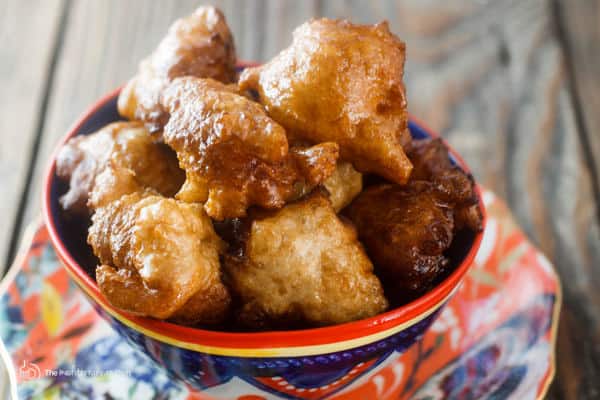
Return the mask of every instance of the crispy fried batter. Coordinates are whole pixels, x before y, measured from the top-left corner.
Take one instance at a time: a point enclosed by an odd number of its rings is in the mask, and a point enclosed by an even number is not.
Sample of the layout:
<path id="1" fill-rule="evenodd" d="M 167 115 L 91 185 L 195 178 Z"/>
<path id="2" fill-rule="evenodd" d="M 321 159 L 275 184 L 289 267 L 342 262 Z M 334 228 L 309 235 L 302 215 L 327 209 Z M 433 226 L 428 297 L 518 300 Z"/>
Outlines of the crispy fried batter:
<path id="1" fill-rule="evenodd" d="M 339 162 L 334 172 L 323 184 L 329 193 L 332 205 L 336 212 L 338 212 L 351 203 L 354 198 L 362 191 L 362 175 L 354 169 L 351 163 L 345 162 Z"/>
<path id="2" fill-rule="evenodd" d="M 362 190 L 362 175 L 354 169 L 351 163 L 341 161 L 338 163 L 332 173 L 327 172 L 328 178 L 322 181 L 322 187 L 326 189 L 329 194 L 329 198 L 335 211 L 338 212 L 349 204 Z M 291 200 L 296 200 L 310 193 L 317 185 L 307 182 L 296 186 L 296 193 Z"/>
<path id="3" fill-rule="evenodd" d="M 381 23 L 373 26 L 355 25 L 347 21 L 319 19 L 304 24 L 295 30 L 292 45 L 269 62 L 259 67 L 246 69 L 240 78 L 240 88 L 256 90 L 269 115 L 282 125 L 291 136 L 315 142 L 332 141 L 340 144 L 341 158 L 351 162 L 359 171 L 376 173 L 393 182 L 404 183 L 408 180 L 412 167 L 402 148 L 410 139 L 407 124 L 405 89 L 402 80 L 406 45 L 389 31 L 387 23 Z"/>
<path id="4" fill-rule="evenodd" d="M 60 178 L 68 180 L 70 184 L 69 191 L 61 197 L 60 202 L 64 209 L 81 214 L 88 213 L 88 208 L 95 209 L 126 194 L 150 189 L 167 196 L 173 196 L 181 186 L 184 178 L 184 172 L 178 168 L 176 156 L 167 146 L 154 142 L 142 124 L 137 122 L 117 122 L 108 125 L 97 132 L 84 136 L 77 136 L 69 140 L 59 152 L 56 163 L 57 174 Z"/>
<path id="5" fill-rule="evenodd" d="M 345 211 L 357 228 L 361 240 L 365 245 L 386 288 L 386 293 L 393 302 L 400 303 L 414 298 L 426 291 L 446 269 L 448 260 L 445 254 L 459 230 L 466 228 L 476 232 L 482 229 L 482 218 L 473 179 L 450 161 L 448 150 L 440 139 L 413 141 L 409 147 L 408 155 L 414 166 L 409 183 L 404 186 L 389 184 L 377 184 L 368 188 L 359 195 Z"/>
<path id="6" fill-rule="evenodd" d="M 226 83 L 236 81 L 236 58 L 233 38 L 221 11 L 211 6 L 204 6 L 197 9 L 194 13 L 175 22 L 157 48 L 149 57 L 140 63 L 138 75 L 131 79 L 120 94 L 118 105 L 119 113 L 130 119 L 137 119 L 145 122 L 152 133 L 162 129 L 168 118 L 168 114 L 160 105 L 160 93 L 168 83 L 177 77 L 191 76 L 212 78 Z"/>
<path id="7" fill-rule="evenodd" d="M 337 216 L 325 194 L 317 190 L 308 197 L 265 215 L 254 215 L 244 222 L 245 232 L 238 234 L 238 245 L 233 246 L 232 253 L 225 257 L 224 266 L 232 291 L 241 301 L 238 319 L 242 325 L 251 328 L 283 328 L 303 323 L 313 326 L 320 326 L 345 322 L 372 316 L 385 310 L 387 306 L 379 280 L 372 272 L 373 267 L 366 255 L 352 227 L 343 223 Z"/>
<path id="8" fill-rule="evenodd" d="M 180 164 L 186 171 L 187 181 L 176 197 L 187 202 L 205 202 L 205 209 L 211 217 L 218 220 L 244 216 L 248 207 L 256 205 L 266 208 L 279 208 L 296 194 L 296 186 L 300 184 L 317 185 L 333 173 L 338 155 L 338 146 L 334 143 L 324 143 L 308 148 L 289 148 L 284 129 L 268 117 L 261 106 L 236 93 L 230 88 L 213 80 L 187 77 L 175 79 L 163 94 L 163 103 L 171 116 L 164 132 L 164 141 L 177 152 Z"/>
<path id="9" fill-rule="evenodd" d="M 482 230 L 482 214 L 478 204 L 478 198 L 473 177 L 464 173 L 461 169 L 450 161 L 448 149 L 441 139 L 430 139 L 413 141 L 408 152 L 409 157 L 413 163 L 414 167 L 410 180 L 421 180 L 433 182 L 439 194 L 443 200 L 451 204 L 454 209 L 455 226 L 457 230 L 467 227 L 475 232 Z"/>
<path id="10" fill-rule="evenodd" d="M 441 200 L 437 191 L 432 184 L 422 181 L 416 181 L 404 186 L 389 184 L 367 187 L 344 212 L 356 226 L 360 239 L 364 244 L 371 259 L 375 264 L 377 272 L 385 286 L 388 298 L 395 303 L 409 300 L 429 289 L 434 280 L 443 272 L 447 262 L 444 252 L 452 243 L 454 224 L 453 211 L 450 205 Z"/>
<path id="11" fill-rule="evenodd" d="M 222 321 L 226 315 L 230 300 L 228 292 L 220 277 L 219 253 L 224 246 L 214 231 L 210 220 L 199 205 L 184 203 L 158 196 L 135 193 L 126 195 L 104 207 L 99 208 L 92 218 L 93 223 L 89 231 L 88 242 L 101 263 L 96 272 L 96 277 L 100 290 L 115 307 L 140 315 L 164 319 L 171 318 L 179 323 L 194 324 L 199 323 L 210 324 Z"/>

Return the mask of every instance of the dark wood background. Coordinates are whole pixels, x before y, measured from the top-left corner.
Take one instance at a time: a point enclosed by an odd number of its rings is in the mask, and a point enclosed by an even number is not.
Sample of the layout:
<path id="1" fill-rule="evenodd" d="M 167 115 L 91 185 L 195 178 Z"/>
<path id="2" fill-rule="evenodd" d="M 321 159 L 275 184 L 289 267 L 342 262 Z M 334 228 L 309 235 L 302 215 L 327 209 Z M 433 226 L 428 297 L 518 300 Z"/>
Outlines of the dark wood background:
<path id="1" fill-rule="evenodd" d="M 599 399 L 600 395 L 600 219 L 598 212 L 600 177 L 600 6 L 598 0 L 506 0 L 302 1 L 254 0 L 212 2 L 222 8 L 235 34 L 239 57 L 248 60 L 266 61 L 289 43 L 293 28 L 312 16 L 345 17 L 366 24 L 388 19 L 393 31 L 408 43 L 407 82 L 410 111 L 446 137 L 468 161 L 479 181 L 506 199 L 521 226 L 554 263 L 563 280 L 564 298 L 558 344 L 557 377 L 548 397 L 552 399 Z M 42 175 L 53 147 L 76 117 L 103 94 L 123 83 L 135 72 L 138 61 L 153 49 L 173 20 L 192 11 L 201 0 L 164 1 L 78 0 L 0 0 L 0 230 L 0 259 L 6 266 L 13 258 L 22 230 L 39 214 Z"/>

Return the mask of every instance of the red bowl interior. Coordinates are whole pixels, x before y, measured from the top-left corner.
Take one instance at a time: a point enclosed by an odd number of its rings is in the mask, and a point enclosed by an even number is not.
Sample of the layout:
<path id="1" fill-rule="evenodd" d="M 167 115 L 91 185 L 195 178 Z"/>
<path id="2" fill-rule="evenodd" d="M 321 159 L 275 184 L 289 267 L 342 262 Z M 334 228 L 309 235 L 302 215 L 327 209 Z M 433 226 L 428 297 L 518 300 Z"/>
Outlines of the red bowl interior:
<path id="1" fill-rule="evenodd" d="M 481 243 L 483 232 L 477 233 L 467 254 L 459 265 L 441 282 L 429 292 L 409 303 L 373 317 L 361 320 L 328 327 L 288 331 L 273 331 L 253 333 L 226 332 L 187 327 L 149 318 L 135 316 L 112 307 L 100 292 L 96 283 L 75 260 L 59 236 L 51 209 L 51 187 L 55 179 L 55 159 L 58 151 L 64 143 L 78 132 L 85 121 L 120 93 L 120 88 L 103 97 L 82 116 L 71 128 L 58 145 L 52 157 L 46 174 L 43 195 L 43 215 L 53 244 L 60 259 L 79 285 L 102 307 L 114 315 L 132 322 L 136 325 L 159 336 L 164 336 L 178 341 L 209 346 L 232 348 L 276 348 L 321 345 L 354 339 L 378 333 L 405 323 L 426 314 L 448 297 L 461 281 L 472 263 Z M 470 172 L 463 160 L 452 148 L 447 146 L 457 162 L 465 171 Z M 484 215 L 484 227 L 487 220 L 479 186 L 477 189 L 480 206 Z M 418 125 L 432 137 L 438 136 L 411 118 Z"/>

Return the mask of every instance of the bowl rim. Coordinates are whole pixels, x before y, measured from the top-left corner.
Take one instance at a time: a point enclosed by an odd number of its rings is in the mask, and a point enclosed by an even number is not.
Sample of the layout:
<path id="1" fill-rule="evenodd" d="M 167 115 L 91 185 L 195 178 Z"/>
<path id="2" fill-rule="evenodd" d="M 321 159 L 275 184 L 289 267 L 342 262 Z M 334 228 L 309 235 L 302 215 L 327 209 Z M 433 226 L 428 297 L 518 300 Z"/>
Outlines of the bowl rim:
<path id="1" fill-rule="evenodd" d="M 440 308 L 457 289 L 466 273 L 472 265 L 481 243 L 487 220 L 487 216 L 480 186 L 476 184 L 476 190 L 483 217 L 483 229 L 477 233 L 467 254 L 459 265 L 441 282 L 428 292 L 409 303 L 369 318 L 325 327 L 286 331 L 240 332 L 215 331 L 201 328 L 189 327 L 147 317 L 136 316 L 113 307 L 101 293 L 96 283 L 74 259 L 60 238 L 51 210 L 51 188 L 55 178 L 56 157 L 61 147 L 72 137 L 76 135 L 86 121 L 99 111 L 98 110 L 117 97 L 123 87 L 119 87 L 100 98 L 78 118 L 59 142 L 53 152 L 46 169 L 43 191 L 43 218 L 56 252 L 69 274 L 84 292 L 89 297 L 111 316 L 129 327 L 155 339 L 179 347 L 216 355 L 241 356 L 292 356 L 329 353 L 367 345 L 390 336 L 422 320 Z M 471 170 L 457 152 L 442 138 L 444 144 L 459 165 L 467 174 Z M 415 118 L 409 115 L 409 120 L 433 138 L 441 137 Z"/>

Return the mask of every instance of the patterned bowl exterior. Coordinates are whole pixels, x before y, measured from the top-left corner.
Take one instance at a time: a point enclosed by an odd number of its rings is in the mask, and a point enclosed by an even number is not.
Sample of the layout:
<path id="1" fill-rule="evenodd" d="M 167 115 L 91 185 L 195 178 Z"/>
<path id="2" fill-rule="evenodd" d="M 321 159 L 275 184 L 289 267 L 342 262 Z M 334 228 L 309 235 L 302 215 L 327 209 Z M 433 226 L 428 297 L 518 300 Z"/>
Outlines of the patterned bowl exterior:
<path id="1" fill-rule="evenodd" d="M 174 378 L 185 382 L 199 392 L 237 378 L 234 390 L 229 386 L 225 393 L 210 391 L 210 398 L 228 398 L 248 394 L 250 400 L 253 387 L 269 393 L 277 398 L 300 399 L 321 399 L 340 391 L 368 372 L 389 362 L 394 352 L 402 353 L 422 336 L 457 288 L 470 265 L 481 241 L 481 234 L 475 235 L 460 264 L 453 273 L 429 293 L 414 302 L 369 319 L 332 327 L 290 332 L 244 333 L 214 332 L 178 326 L 164 322 L 132 316 L 115 309 L 103 298 L 91 276 L 93 270 L 85 269 L 86 247 L 79 237 L 83 234 L 64 222 L 58 204 L 58 198 L 65 189 L 64 184 L 55 177 L 53 160 L 48 170 L 44 196 L 44 216 L 52 242 L 68 272 L 101 316 L 128 342 L 162 366 Z M 106 124 L 121 119 L 116 110 L 118 90 L 99 101 L 75 126 L 66 137 L 94 132 Z M 421 139 L 433 136 L 412 119 L 409 126 L 413 138 Z M 453 161 L 467 170 L 463 161 L 451 150 Z"/>
<path id="2" fill-rule="evenodd" d="M 242 357 L 213 355 L 197 351 L 189 350 L 159 341 L 129 327 L 96 305 L 95 309 L 117 332 L 136 348 L 164 367 L 171 376 L 184 382 L 193 388 L 200 391 L 225 383 L 236 377 L 261 390 L 287 398 L 325 398 L 343 389 L 359 377 L 385 362 L 394 352 L 402 353 L 420 338 L 435 319 L 442 307 L 419 322 L 395 334 L 370 344 L 342 351 L 307 356 L 287 357 Z M 230 398 L 223 392 L 223 399 Z"/>

